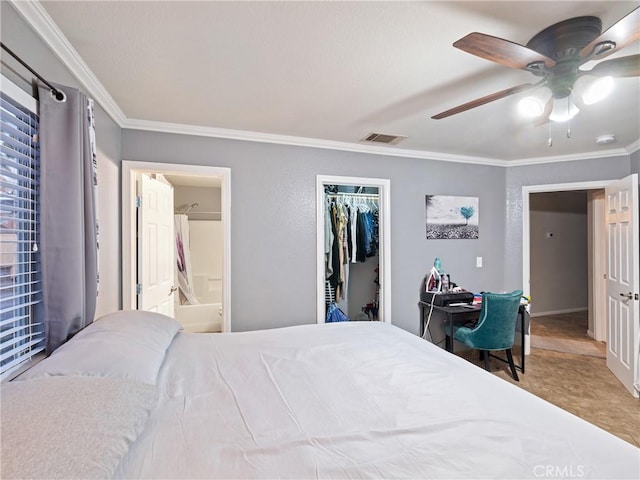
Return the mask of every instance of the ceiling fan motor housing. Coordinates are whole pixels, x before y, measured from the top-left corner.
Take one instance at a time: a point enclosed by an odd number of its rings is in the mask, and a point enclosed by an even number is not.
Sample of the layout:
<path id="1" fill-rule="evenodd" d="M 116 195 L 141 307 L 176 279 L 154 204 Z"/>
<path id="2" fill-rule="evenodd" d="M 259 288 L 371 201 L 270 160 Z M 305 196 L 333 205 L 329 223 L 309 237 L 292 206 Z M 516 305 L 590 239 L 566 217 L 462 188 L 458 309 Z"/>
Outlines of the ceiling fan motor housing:
<path id="1" fill-rule="evenodd" d="M 526 67 L 535 75 L 547 77 L 545 83 L 551 90 L 554 98 L 564 98 L 571 94 L 571 89 L 579 74 L 578 68 L 585 60 L 579 56 L 579 52 L 601 34 L 602 28 L 602 22 L 598 17 L 590 16 L 583 16 L 569 19 L 559 22 L 546 28 L 534 36 L 525 46 L 556 61 L 556 65 L 550 68 L 545 68 L 537 62 Z"/>

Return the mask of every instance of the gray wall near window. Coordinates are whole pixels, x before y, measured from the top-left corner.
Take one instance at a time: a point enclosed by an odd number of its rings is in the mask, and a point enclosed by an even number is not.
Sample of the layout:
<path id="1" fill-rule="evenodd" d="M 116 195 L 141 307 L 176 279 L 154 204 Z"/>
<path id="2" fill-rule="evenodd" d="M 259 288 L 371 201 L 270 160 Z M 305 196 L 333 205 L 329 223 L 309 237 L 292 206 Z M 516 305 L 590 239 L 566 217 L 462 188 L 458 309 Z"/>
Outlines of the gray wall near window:
<path id="1" fill-rule="evenodd" d="M 95 109 L 99 185 L 98 196 L 99 200 L 98 213 L 100 220 L 100 251 L 99 255 L 100 289 L 96 307 L 96 317 L 120 308 L 121 302 L 120 281 L 121 273 L 120 262 L 115 260 L 121 256 L 120 239 L 120 224 L 119 209 L 114 207 L 120 204 L 119 174 L 121 129 L 104 111 L 97 103 Z M 31 29 L 25 23 L 9 3 L 4 1 L 0 3 L 1 24 L 0 29 L 2 41 L 47 80 L 81 89 L 84 89 L 75 78 Z M 4 74 L 26 91 L 31 93 L 31 74 L 6 55 L 2 55 L 1 69 Z"/>

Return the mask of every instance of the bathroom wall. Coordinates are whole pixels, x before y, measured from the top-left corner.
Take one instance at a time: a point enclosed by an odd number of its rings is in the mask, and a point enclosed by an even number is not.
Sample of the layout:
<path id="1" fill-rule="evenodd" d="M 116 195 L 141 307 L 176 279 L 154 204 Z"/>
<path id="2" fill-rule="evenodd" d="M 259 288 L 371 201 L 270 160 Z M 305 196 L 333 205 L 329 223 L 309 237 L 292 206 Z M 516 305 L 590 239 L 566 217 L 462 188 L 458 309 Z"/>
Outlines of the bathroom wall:
<path id="1" fill-rule="evenodd" d="M 196 297 L 200 303 L 222 303 L 222 222 L 213 220 L 189 220 L 190 236 L 190 248 L 192 264 L 192 272 Z"/>
<path id="2" fill-rule="evenodd" d="M 221 205 L 221 191 L 220 187 L 189 185 L 190 182 L 198 183 L 198 179 L 191 179 L 187 176 L 172 176 L 171 179 L 174 184 L 174 204 L 177 213 L 186 212 L 189 219 L 190 248 L 193 280 L 196 297 L 200 303 L 221 303 L 222 273 L 222 238 Z"/>

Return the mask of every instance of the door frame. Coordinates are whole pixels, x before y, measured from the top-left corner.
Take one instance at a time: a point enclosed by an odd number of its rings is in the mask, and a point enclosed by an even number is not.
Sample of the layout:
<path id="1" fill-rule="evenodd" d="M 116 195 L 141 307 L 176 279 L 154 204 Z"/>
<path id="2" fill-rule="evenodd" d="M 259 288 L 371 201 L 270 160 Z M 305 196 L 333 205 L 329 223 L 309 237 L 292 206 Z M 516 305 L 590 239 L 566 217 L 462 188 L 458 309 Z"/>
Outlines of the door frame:
<path id="1" fill-rule="evenodd" d="M 174 174 L 216 177 L 221 178 L 221 217 L 223 221 L 223 256 L 222 301 L 223 313 L 222 332 L 231 332 L 231 326 L 231 169 L 226 167 L 219 167 L 122 160 L 121 206 L 122 218 L 121 228 L 122 232 L 122 309 L 136 309 L 136 294 L 135 289 L 136 279 L 137 257 L 136 251 L 133 247 L 136 243 L 136 175 L 142 173 Z"/>
<path id="2" fill-rule="evenodd" d="M 339 185 L 377 187 L 379 194 L 379 234 L 382 246 L 379 251 L 380 277 L 379 311 L 382 321 L 391 323 L 391 246 L 390 239 L 391 235 L 390 212 L 390 179 L 321 175 L 316 175 L 316 225 L 317 289 L 316 299 L 317 305 L 317 323 L 325 323 L 326 308 L 325 303 L 325 264 L 324 241 L 324 185 Z"/>
<path id="3" fill-rule="evenodd" d="M 588 209 L 590 204 L 591 208 L 590 217 L 591 223 L 589 232 L 592 240 L 590 261 L 592 266 L 590 292 L 606 292 L 606 280 L 604 276 L 606 273 L 607 258 L 606 249 L 606 228 L 602 227 L 606 225 L 606 203 L 605 189 L 599 189 L 595 190 L 590 190 L 588 196 Z M 597 341 L 607 342 L 607 327 L 606 294 L 604 295 L 591 295 L 590 313 L 594 319 L 592 323 L 592 329 L 586 333 Z"/>
<path id="4" fill-rule="evenodd" d="M 600 180 L 596 181 L 555 184 L 531 185 L 522 187 L 522 217 L 523 225 L 522 248 L 522 257 L 523 263 L 522 267 L 523 278 L 522 276 L 523 294 L 529 297 L 530 293 L 530 194 L 537 193 L 544 193 L 564 191 L 589 190 L 596 190 L 603 189 L 616 180 Z M 595 297 L 602 296 L 603 303 L 607 293 L 595 288 L 601 283 L 593 282 L 591 294 Z M 527 332 L 525 339 L 525 354 L 530 354 L 530 332 Z M 597 255 L 596 251 L 593 255 Z"/>

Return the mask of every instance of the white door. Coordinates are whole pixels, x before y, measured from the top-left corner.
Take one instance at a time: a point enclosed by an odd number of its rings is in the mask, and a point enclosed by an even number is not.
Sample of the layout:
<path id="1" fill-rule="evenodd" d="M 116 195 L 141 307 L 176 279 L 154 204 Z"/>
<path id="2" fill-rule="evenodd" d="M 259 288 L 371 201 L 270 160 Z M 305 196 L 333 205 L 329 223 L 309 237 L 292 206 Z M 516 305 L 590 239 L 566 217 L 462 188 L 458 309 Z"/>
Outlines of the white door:
<path id="1" fill-rule="evenodd" d="M 611 184 L 606 189 L 606 238 L 607 260 L 607 318 L 608 322 L 607 343 L 607 366 L 634 396 L 638 398 L 638 392 L 634 387 L 637 378 L 640 342 L 639 291 L 640 278 L 639 273 L 640 266 L 638 208 L 638 175 L 634 174 Z"/>
<path id="2" fill-rule="evenodd" d="M 174 268 L 175 263 L 174 214 L 173 189 L 171 185 L 142 174 L 138 181 L 138 195 L 140 202 L 137 210 L 138 214 L 137 231 L 138 254 L 137 305 L 138 310 L 148 310 L 175 317 L 175 305 Z"/>

